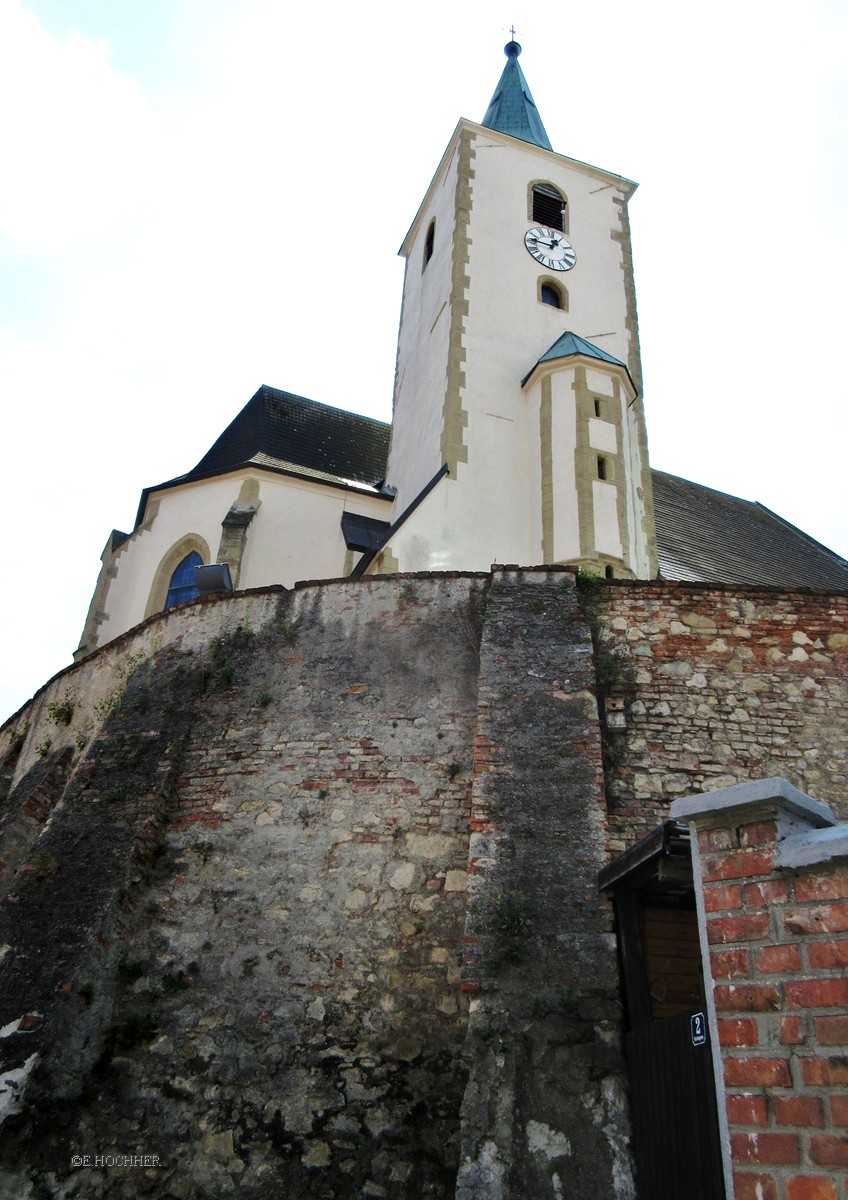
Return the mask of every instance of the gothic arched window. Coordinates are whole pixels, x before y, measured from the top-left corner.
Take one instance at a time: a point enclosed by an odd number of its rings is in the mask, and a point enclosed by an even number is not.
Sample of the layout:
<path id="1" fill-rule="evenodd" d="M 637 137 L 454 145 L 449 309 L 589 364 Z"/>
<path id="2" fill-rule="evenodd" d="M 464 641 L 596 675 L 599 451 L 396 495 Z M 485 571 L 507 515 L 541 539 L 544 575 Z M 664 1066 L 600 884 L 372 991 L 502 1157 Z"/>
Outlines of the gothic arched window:
<path id="1" fill-rule="evenodd" d="M 544 226 L 565 232 L 565 218 L 566 200 L 564 195 L 556 188 L 548 183 L 534 185 L 532 189 L 532 220 L 538 225 Z"/>
<path id="2" fill-rule="evenodd" d="M 195 567 L 203 565 L 203 561 L 199 553 L 192 551 L 178 564 L 171 577 L 164 607 L 166 610 L 177 605 L 196 599 L 199 594 L 195 582 Z"/>

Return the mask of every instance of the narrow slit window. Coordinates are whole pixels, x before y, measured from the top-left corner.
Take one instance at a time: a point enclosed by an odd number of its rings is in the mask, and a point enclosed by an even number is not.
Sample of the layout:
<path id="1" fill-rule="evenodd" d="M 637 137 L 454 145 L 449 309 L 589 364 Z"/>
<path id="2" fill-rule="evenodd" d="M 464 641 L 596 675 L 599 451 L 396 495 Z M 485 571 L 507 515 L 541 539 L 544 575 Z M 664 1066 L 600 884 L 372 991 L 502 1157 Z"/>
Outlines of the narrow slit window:
<path id="1" fill-rule="evenodd" d="M 596 418 L 600 418 L 601 414 L 601 405 L 600 400 L 596 398 L 594 401 L 594 412 Z"/>
<path id="2" fill-rule="evenodd" d="M 539 225 L 563 231 L 565 227 L 564 223 L 566 202 L 564 197 L 553 185 L 541 184 L 533 187 L 532 220 Z"/>
<path id="3" fill-rule="evenodd" d="M 607 565 L 605 568 L 605 579 L 610 580 L 614 578 L 614 571 L 612 565 Z"/>
<path id="4" fill-rule="evenodd" d="M 597 460 L 597 476 L 599 480 L 607 480 L 607 464 L 605 458 L 599 456 Z"/>
<path id="5" fill-rule="evenodd" d="M 422 270 L 426 267 L 432 257 L 434 250 L 435 226 L 435 219 L 432 220 L 428 229 L 425 241 L 424 254 Z"/>

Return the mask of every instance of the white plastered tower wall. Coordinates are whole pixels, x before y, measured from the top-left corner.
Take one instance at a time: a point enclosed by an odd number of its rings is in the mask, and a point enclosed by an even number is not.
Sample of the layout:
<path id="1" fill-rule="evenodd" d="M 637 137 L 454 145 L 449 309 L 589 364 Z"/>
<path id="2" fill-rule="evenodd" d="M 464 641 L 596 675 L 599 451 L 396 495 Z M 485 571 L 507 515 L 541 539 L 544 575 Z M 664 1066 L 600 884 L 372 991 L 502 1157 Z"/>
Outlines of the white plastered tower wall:
<path id="1" fill-rule="evenodd" d="M 436 491 L 393 536 L 383 561 L 400 570 L 487 568 L 493 562 L 563 561 L 613 565 L 615 574 L 650 576 L 657 570 L 642 401 L 632 389 L 640 381 L 639 348 L 626 207 L 635 183 L 493 130 L 461 120 L 401 250 L 407 261 L 398 349 L 392 441 L 386 479 L 396 490 L 395 521 L 444 462 L 450 470 Z M 554 439 L 551 447 L 557 499 L 557 525 L 562 531 L 579 508 L 579 490 L 594 492 L 599 543 L 583 541 L 578 553 L 557 553 L 575 542 L 559 538 L 551 560 L 544 530 L 540 400 L 521 388 L 521 380 L 564 331 L 573 330 L 628 367 L 631 388 L 618 425 L 618 478 L 599 490 L 574 467 L 575 438 Z M 528 254 L 523 237 L 532 224 L 532 186 L 552 183 L 567 199 L 566 234 L 577 252 L 577 266 L 554 277 Z M 541 283 L 549 279 L 565 288 L 562 310 L 541 302 Z M 618 515 L 620 554 L 614 554 L 610 514 Z M 426 236 L 435 220 L 433 256 L 424 267 Z"/>
<path id="2" fill-rule="evenodd" d="M 638 416 L 634 411 L 637 394 L 627 369 L 578 354 L 538 365 L 524 385 L 527 401 L 538 423 L 542 537 L 541 551 L 544 562 L 586 564 L 621 575 L 649 578 L 656 572 L 643 531 L 647 521 L 643 488 L 629 484 L 641 478 L 643 465 Z M 603 479 L 597 467 L 603 461 Z"/>

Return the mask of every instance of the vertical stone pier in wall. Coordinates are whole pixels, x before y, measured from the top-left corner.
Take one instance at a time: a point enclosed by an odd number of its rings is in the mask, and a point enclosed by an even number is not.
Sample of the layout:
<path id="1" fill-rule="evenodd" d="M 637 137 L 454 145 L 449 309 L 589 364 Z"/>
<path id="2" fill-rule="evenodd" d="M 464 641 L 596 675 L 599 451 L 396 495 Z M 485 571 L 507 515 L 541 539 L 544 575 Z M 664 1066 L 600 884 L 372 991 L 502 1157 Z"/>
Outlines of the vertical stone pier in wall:
<path id="1" fill-rule="evenodd" d="M 470 1076 L 462 1112 L 462 1155 L 456 1195 L 459 1200 L 616 1200 L 634 1195 L 622 1087 L 616 957 L 607 902 L 597 895 L 596 874 L 605 861 L 606 816 L 592 644 L 571 571 L 494 569 L 482 626 L 469 859 L 469 891 L 462 987 L 471 1000 L 465 1054 Z"/>

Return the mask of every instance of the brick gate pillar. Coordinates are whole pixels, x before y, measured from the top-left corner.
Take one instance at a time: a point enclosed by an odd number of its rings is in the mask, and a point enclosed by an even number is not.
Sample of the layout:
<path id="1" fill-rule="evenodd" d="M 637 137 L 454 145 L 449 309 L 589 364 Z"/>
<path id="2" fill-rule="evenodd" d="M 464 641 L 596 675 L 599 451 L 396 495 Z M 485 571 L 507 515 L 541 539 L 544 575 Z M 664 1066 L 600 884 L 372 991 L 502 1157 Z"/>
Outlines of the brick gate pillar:
<path id="1" fill-rule="evenodd" d="M 780 778 L 757 781 L 683 799 L 671 805 L 671 818 L 690 821 L 706 990 L 714 1045 L 718 1047 L 716 1079 L 728 1196 L 740 1200 L 845 1200 L 848 1163 L 848 921 L 848 825 L 837 825 L 832 811 Z"/>

